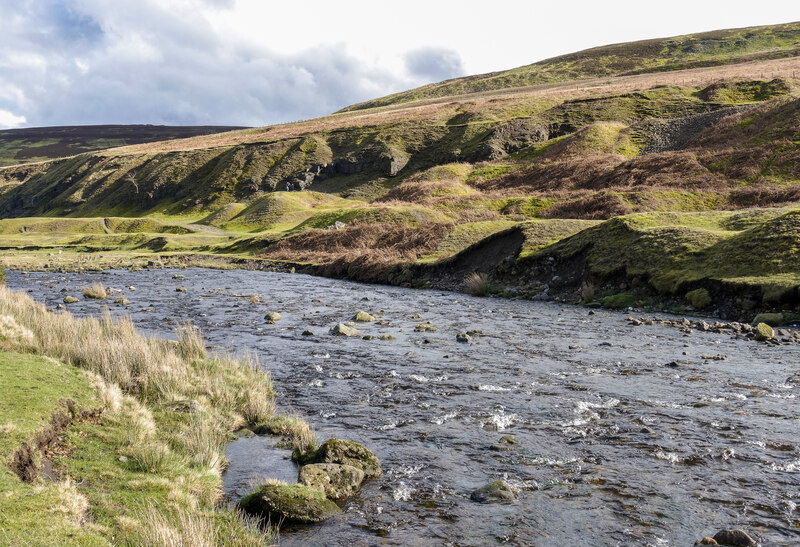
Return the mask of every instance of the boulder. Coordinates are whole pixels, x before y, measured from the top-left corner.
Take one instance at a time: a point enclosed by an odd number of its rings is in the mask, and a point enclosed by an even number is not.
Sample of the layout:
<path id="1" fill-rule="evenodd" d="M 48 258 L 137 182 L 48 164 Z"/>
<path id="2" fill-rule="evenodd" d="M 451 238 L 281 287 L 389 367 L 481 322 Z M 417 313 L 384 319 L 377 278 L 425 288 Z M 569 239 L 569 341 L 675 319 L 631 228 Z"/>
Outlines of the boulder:
<path id="1" fill-rule="evenodd" d="M 68 295 L 69 296 L 65 296 L 63 300 L 64 304 L 69 304 L 78 302 L 79 300 L 78 298 Z"/>
<path id="2" fill-rule="evenodd" d="M 331 328 L 329 332 L 334 335 L 351 337 L 349 336 L 360 336 L 361 332 L 354 328 L 346 325 L 342 323 L 338 323 L 338 324 Z"/>
<path id="3" fill-rule="evenodd" d="M 765 323 L 772 327 L 776 327 L 781 326 L 785 324 L 784 317 L 783 313 L 760 313 L 753 319 L 752 324 L 757 325 L 761 323 Z"/>
<path id="4" fill-rule="evenodd" d="M 468 343 L 471 341 L 471 337 L 467 334 L 460 333 L 456 335 L 456 341 L 462 343 Z"/>
<path id="5" fill-rule="evenodd" d="M 353 321 L 358 322 L 371 322 L 375 321 L 375 317 L 368 313 L 363 311 L 359 311 L 353 316 Z"/>
<path id="6" fill-rule="evenodd" d="M 380 462 L 376 455 L 361 444 L 351 441 L 333 438 L 327 441 L 317 449 L 310 463 L 332 463 L 348 465 L 357 468 L 364 472 L 365 478 L 374 478 L 379 477 L 382 473 Z"/>
<path id="7" fill-rule="evenodd" d="M 243 498 L 239 503 L 239 507 L 247 514 L 268 518 L 273 523 L 287 522 L 304 524 L 320 522 L 327 519 L 341 511 L 335 503 L 327 499 L 323 491 L 300 484 L 290 485 L 283 485 L 265 484 Z"/>
<path id="8" fill-rule="evenodd" d="M 265 315 L 265 320 L 270 324 L 274 324 L 281 320 L 281 315 L 277 312 L 272 311 Z"/>
<path id="9" fill-rule="evenodd" d="M 762 322 L 756 325 L 755 330 L 755 336 L 756 340 L 763 341 L 769 340 L 774 338 L 774 331 L 772 327 L 767 324 Z"/>
<path id="10" fill-rule="evenodd" d="M 357 492 L 365 477 L 363 470 L 350 465 L 330 463 L 317 463 L 303 466 L 299 471 L 298 483 L 323 491 L 329 499 L 339 499 L 351 496 Z"/>
<path id="11" fill-rule="evenodd" d="M 512 501 L 515 499 L 515 495 L 511 488 L 502 480 L 498 480 L 488 484 L 472 492 L 470 496 L 470 500 L 482 503 L 490 503 L 506 501 Z"/>
<path id="12" fill-rule="evenodd" d="M 729 530 L 722 530 L 713 536 L 713 538 L 719 545 L 723 545 L 739 547 L 754 547 L 758 544 L 751 536 L 744 531 L 739 529 L 733 529 Z"/>

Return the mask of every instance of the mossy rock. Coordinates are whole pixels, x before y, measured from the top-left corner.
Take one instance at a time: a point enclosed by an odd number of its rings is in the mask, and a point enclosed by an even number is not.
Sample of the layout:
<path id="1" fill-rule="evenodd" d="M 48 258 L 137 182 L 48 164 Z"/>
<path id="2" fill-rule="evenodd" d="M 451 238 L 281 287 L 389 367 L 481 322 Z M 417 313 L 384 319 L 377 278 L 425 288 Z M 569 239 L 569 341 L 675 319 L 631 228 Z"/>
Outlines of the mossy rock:
<path id="1" fill-rule="evenodd" d="M 317 449 L 315 453 L 309 458 L 309 463 L 332 463 L 348 465 L 352 466 L 364 472 L 365 478 L 375 478 L 381 476 L 382 472 L 380 462 L 376 455 L 362 445 L 353 441 L 338 439 L 334 438 L 327 441 Z"/>
<path id="2" fill-rule="evenodd" d="M 373 322 L 376 318 L 370 314 L 366 312 L 362 311 L 358 311 L 353 317 L 353 321 L 358 322 Z"/>
<path id="3" fill-rule="evenodd" d="M 636 307 L 638 299 L 635 293 L 627 292 L 621 293 L 605 297 L 601 301 L 602 306 L 613 309 L 622 309 L 630 307 Z"/>
<path id="4" fill-rule="evenodd" d="M 688 292 L 686 295 L 686 300 L 696 309 L 702 309 L 708 306 L 711 302 L 711 298 L 709 293 L 707 289 L 703 288 L 699 288 Z"/>
<path id="5" fill-rule="evenodd" d="M 348 497 L 356 493 L 365 477 L 364 471 L 350 465 L 329 463 L 319 463 L 303 466 L 300 470 L 297 483 L 323 491 L 329 499 L 340 499 Z"/>
<path id="6" fill-rule="evenodd" d="M 285 522 L 303 524 L 321 522 L 340 512 L 340 508 L 333 502 L 326 498 L 325 493 L 321 490 L 298 484 L 292 485 L 272 485 L 268 484 L 261 486 L 246 496 L 239 502 L 239 506 L 245 513 L 268 518 L 273 523 Z"/>
<path id="7" fill-rule="evenodd" d="M 502 480 L 497 480 L 486 485 L 472 492 L 470 496 L 470 500 L 482 503 L 508 502 L 515 500 L 515 495 L 512 489 Z"/>
<path id="8" fill-rule="evenodd" d="M 70 304 L 79 302 L 79 299 L 73 296 L 69 295 L 64 297 L 63 302 L 66 304 Z"/>
<path id="9" fill-rule="evenodd" d="M 361 332 L 354 328 L 342 323 L 338 323 L 338 324 L 331 328 L 329 332 L 334 335 L 351 337 L 352 336 L 360 336 Z"/>
<path id="10" fill-rule="evenodd" d="M 380 337 L 381 340 L 388 341 L 396 340 L 397 339 L 396 336 L 395 336 L 391 334 L 385 334 Z"/>
<path id="11" fill-rule="evenodd" d="M 765 341 L 774 338 L 774 331 L 772 327 L 765 323 L 759 323 L 755 328 L 755 336 L 757 340 L 761 341 Z"/>
<path id="12" fill-rule="evenodd" d="M 764 323 L 772 327 L 777 327 L 786 324 L 784 314 L 780 313 L 760 313 L 753 319 L 752 324 L 757 325 L 760 323 Z"/>
<path id="13" fill-rule="evenodd" d="M 269 323 L 274 324 L 281 320 L 281 315 L 277 312 L 270 312 L 265 316 L 265 320 Z"/>

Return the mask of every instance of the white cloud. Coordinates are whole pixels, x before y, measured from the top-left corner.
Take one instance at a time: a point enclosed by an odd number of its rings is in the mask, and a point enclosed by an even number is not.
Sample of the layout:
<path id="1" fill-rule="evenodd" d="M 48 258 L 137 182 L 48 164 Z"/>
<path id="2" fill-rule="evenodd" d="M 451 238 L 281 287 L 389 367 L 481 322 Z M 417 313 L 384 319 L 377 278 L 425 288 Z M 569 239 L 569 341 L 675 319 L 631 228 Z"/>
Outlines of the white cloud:
<path id="1" fill-rule="evenodd" d="M 6 110 L 0 109 L 0 128 L 5 129 L 18 127 L 26 123 L 26 118 L 23 116 L 19 116 L 12 113 Z"/>

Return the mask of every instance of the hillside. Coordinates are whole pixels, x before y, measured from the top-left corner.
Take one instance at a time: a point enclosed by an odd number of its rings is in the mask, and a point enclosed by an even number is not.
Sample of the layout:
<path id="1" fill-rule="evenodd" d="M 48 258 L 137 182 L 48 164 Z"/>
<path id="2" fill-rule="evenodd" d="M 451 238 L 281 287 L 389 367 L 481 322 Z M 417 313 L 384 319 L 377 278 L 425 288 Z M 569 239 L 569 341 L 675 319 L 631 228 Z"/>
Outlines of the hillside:
<path id="1" fill-rule="evenodd" d="M 758 60 L 794 57 L 800 55 L 800 21 L 788 24 L 723 30 L 665 38 L 602 46 L 552 58 L 514 69 L 453 79 L 353 105 L 342 111 L 358 110 L 432 98 L 503 89 L 593 78 L 679 70 L 739 63 Z"/>
<path id="2" fill-rule="evenodd" d="M 65 157 L 98 150 L 127 145 L 212 134 L 242 128 L 230 126 L 166 126 L 144 125 L 99 125 L 95 126 L 78 126 L 44 127 L 0 130 L 0 166 L 27 163 Z"/>
<path id="3" fill-rule="evenodd" d="M 233 261 L 257 259 L 305 265 L 315 272 L 373 281 L 460 288 L 464 277 L 477 269 L 489 276 L 495 291 L 591 303 L 625 293 L 621 301 L 683 307 L 686 292 L 707 287 L 719 301 L 706 311 L 744 318 L 761 309 L 794 309 L 800 302 L 796 236 L 800 228 L 800 162 L 800 58 L 759 59 L 786 53 L 797 24 L 695 35 L 720 55 L 703 58 L 723 65 L 677 69 L 673 50 L 649 57 L 648 66 L 672 66 L 670 71 L 499 89 L 350 111 L 301 122 L 108 149 L 65 159 L 0 168 L 0 241 L 8 266 L 57 268 L 138 264 L 190 254 Z M 640 51 L 642 42 L 590 51 Z M 80 255 L 55 255 L 55 249 L 83 251 Z"/>

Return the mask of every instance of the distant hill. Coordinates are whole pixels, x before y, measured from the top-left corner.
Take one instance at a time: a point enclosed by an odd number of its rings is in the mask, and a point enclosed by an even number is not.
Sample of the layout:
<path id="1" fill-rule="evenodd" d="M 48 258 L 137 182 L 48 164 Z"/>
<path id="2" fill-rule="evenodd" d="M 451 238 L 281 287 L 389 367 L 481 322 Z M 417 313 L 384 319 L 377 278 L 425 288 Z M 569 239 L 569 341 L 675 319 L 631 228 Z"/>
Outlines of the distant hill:
<path id="1" fill-rule="evenodd" d="M 114 147 L 219 133 L 244 128 L 233 126 L 173 126 L 151 125 L 93 125 L 91 126 L 72 126 L 44 127 L 0 130 L 0 165 L 12 165 L 58 158 Z"/>
<path id="2" fill-rule="evenodd" d="M 548 59 L 515 69 L 453 79 L 371 100 L 348 107 L 341 111 L 360 110 L 423 99 L 558 82 L 609 76 L 627 75 L 698 68 L 751 61 L 800 56 L 800 21 L 786 24 L 714 31 L 695 34 L 602 46 Z"/>

